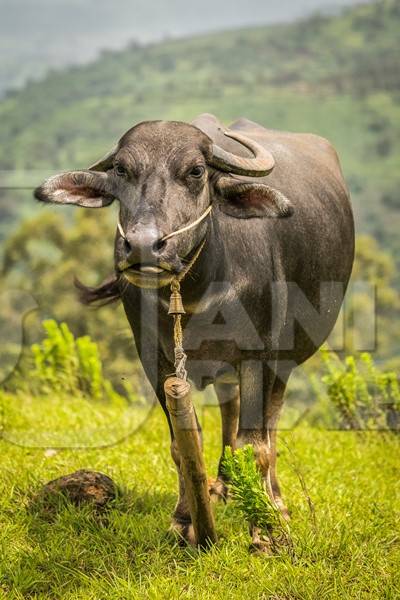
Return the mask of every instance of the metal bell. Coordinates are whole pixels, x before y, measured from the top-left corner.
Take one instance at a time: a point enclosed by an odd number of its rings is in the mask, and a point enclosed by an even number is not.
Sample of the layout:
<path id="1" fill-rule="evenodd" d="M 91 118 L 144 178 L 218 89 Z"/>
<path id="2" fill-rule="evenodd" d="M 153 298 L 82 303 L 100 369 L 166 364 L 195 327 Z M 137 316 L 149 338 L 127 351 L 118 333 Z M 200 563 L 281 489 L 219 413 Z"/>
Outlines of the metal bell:
<path id="1" fill-rule="evenodd" d="M 180 292 L 177 290 L 173 290 L 170 297 L 170 301 L 168 313 L 170 315 L 174 315 L 185 314 L 185 311 L 183 306 L 182 299 Z"/>

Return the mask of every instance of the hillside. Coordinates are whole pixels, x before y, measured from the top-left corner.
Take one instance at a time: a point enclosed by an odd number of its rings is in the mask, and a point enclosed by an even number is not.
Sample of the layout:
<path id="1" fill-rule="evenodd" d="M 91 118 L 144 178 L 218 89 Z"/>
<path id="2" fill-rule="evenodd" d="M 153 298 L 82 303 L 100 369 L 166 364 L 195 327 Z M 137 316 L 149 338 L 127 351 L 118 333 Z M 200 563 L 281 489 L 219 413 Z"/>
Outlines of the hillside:
<path id="1" fill-rule="evenodd" d="M 400 11 L 400 0 L 383 0 L 346 10 L 340 17 L 317 16 L 293 24 L 246 29 L 139 47 L 133 45 L 122 52 L 107 52 L 95 63 L 51 74 L 42 82 L 29 84 L 23 91 L 9 95 L 0 105 L 0 170 L 45 170 L 53 168 L 82 168 L 103 153 L 123 131 L 137 121 L 156 118 L 190 120 L 199 112 L 213 112 L 226 121 L 244 115 L 271 127 L 319 133 L 331 139 L 338 149 L 353 196 L 359 230 L 371 232 L 387 248 L 399 250 L 398 231 L 400 136 L 400 73 L 398 68 Z M 0 196 L 1 229 L 3 237 L 18 216 L 31 213 L 34 208 L 29 191 L 3 190 Z M 3 184 L 15 185 L 19 179 L 15 176 L 3 178 Z"/>
<path id="2" fill-rule="evenodd" d="M 216 4 L 213 0 L 202 0 L 201 11 L 192 3 L 181 0 L 152 0 L 151 4 L 138 0 L 118 0 L 114 4 L 104 0 L 0 0 L 0 51 L 2 58 L 0 65 L 0 98 L 7 89 L 20 87 L 28 80 L 37 79 L 53 68 L 60 68 L 66 65 L 86 63 L 98 56 L 99 52 L 105 49 L 121 49 L 132 39 L 145 43 L 169 37 L 182 37 L 206 31 L 225 29 L 259 23 L 269 24 L 296 19 L 309 14 L 316 10 L 332 12 L 342 6 L 357 3 L 361 0 L 295 0 L 282 0 L 278 3 L 266 3 L 261 0 L 248 0 L 245 4 L 237 0 L 222 0 Z"/>

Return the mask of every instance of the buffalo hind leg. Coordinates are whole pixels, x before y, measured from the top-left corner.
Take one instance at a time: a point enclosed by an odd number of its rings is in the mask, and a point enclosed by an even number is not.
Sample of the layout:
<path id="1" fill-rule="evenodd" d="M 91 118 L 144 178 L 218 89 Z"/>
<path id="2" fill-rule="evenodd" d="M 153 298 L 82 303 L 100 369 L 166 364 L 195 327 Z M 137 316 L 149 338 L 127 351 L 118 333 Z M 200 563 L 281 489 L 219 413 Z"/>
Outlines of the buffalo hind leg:
<path id="1" fill-rule="evenodd" d="M 240 447 L 249 444 L 253 446 L 256 461 L 265 485 L 266 492 L 269 496 L 271 501 L 280 509 L 283 515 L 287 518 L 287 510 L 282 501 L 276 473 L 276 429 L 283 401 L 285 385 L 268 366 L 260 361 L 246 361 L 242 363 L 240 377 L 240 413 L 237 446 Z M 262 532 L 255 524 L 249 523 L 252 539 L 252 547 L 258 551 L 271 553 L 273 544 L 272 532 Z"/>

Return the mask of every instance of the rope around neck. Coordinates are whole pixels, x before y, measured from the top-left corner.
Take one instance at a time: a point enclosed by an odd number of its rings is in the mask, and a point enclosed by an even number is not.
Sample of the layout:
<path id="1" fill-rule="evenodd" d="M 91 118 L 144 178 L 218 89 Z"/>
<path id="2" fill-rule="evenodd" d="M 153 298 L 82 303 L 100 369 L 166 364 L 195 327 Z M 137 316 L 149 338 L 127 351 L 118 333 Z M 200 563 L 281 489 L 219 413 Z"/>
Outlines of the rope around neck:
<path id="1" fill-rule="evenodd" d="M 205 237 L 190 261 L 183 271 L 179 275 L 175 276 L 171 283 L 171 293 L 168 314 L 173 316 L 174 322 L 174 365 L 176 377 L 185 381 L 187 380 L 187 372 L 185 368 L 187 357 L 183 347 L 183 333 L 181 319 L 182 315 L 185 314 L 185 310 L 183 306 L 182 297 L 180 291 L 180 283 L 191 269 L 198 258 L 205 244 L 206 240 Z"/>

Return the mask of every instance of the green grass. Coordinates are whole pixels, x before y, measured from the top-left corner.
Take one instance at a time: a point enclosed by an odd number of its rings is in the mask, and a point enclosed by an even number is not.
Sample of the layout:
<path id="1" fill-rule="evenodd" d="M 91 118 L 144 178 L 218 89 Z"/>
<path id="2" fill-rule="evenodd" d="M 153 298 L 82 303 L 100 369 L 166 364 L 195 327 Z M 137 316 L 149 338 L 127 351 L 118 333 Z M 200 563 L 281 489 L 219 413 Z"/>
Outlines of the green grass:
<path id="1" fill-rule="evenodd" d="M 306 427 L 280 434 L 279 468 L 286 499 L 292 514 L 291 530 L 295 548 L 294 558 L 284 552 L 273 558 L 255 556 L 248 552 L 249 540 L 246 525 L 232 503 L 217 506 L 217 524 L 220 541 L 209 553 L 179 547 L 167 534 L 170 514 L 175 502 L 176 474 L 169 452 L 169 439 L 165 418 L 157 406 L 139 430 L 120 443 L 107 448 L 63 449 L 51 456 L 42 448 L 19 447 L 6 441 L 7 435 L 18 428 L 22 407 L 8 398 L 3 410 L 3 439 L 0 443 L 1 466 L 0 487 L 0 598 L 109 600 L 183 598 L 203 599 L 250 598 L 289 600 L 353 598 L 399 598 L 400 537 L 398 531 L 400 500 L 398 477 L 399 437 L 388 434 L 320 431 Z M 28 509 L 29 499 L 48 480 L 71 472 L 79 468 L 100 470 L 110 475 L 123 491 L 105 519 L 99 520 L 90 510 L 65 506 L 52 518 Z M 220 451 L 218 408 L 208 407 L 201 412 L 209 475 L 215 473 Z M 60 432 L 80 425 L 76 418 L 77 402 L 54 398 L 52 411 L 43 426 Z M 315 508 L 316 528 L 313 522 L 298 473 L 303 477 Z M 112 417 L 109 406 L 97 423 L 103 427 Z"/>

